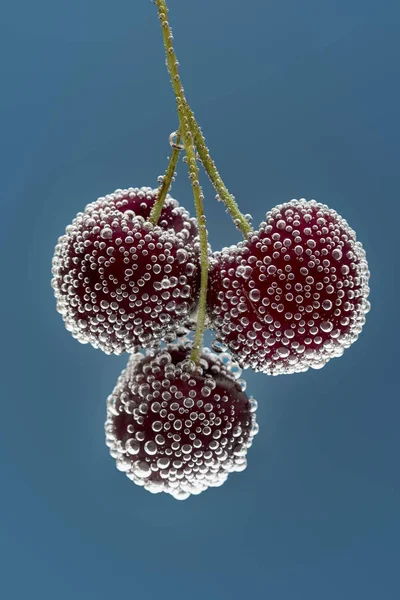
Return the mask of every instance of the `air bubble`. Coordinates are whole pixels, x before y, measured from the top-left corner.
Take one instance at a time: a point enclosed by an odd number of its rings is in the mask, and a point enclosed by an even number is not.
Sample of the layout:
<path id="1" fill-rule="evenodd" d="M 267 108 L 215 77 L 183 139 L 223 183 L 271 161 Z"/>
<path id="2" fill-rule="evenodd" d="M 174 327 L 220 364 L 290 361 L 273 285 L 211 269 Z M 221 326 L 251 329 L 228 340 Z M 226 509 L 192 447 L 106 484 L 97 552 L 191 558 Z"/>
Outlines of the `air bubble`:
<path id="1" fill-rule="evenodd" d="M 256 289 L 252 289 L 249 294 L 250 299 L 255 302 L 258 302 L 260 299 L 261 295 L 260 290 Z"/>

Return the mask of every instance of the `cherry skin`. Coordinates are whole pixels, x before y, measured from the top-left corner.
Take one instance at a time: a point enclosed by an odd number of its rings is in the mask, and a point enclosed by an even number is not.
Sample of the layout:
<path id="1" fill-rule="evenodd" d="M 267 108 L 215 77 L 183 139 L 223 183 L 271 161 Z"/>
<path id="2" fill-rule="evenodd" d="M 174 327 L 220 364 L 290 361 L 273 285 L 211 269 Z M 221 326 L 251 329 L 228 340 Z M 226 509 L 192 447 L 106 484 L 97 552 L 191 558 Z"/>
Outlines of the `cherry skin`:
<path id="1" fill-rule="evenodd" d="M 322 204 L 301 199 L 277 206 L 267 213 L 265 222 L 243 242 L 214 254 L 211 268 L 208 295 L 208 312 L 217 340 L 228 347 L 241 366 L 274 375 L 306 371 L 309 367 L 322 368 L 331 357 L 340 356 L 359 336 L 369 309 L 368 294 L 369 273 L 364 250 L 346 221 L 333 210 Z"/>
<path id="2" fill-rule="evenodd" d="M 154 493 L 166 492 L 178 499 L 185 499 L 194 494 L 198 494 L 209 487 L 223 485 L 230 472 L 243 470 L 246 466 L 246 454 L 257 431 L 255 417 L 256 401 L 248 399 L 244 391 L 244 380 L 236 380 L 231 370 L 232 364 L 229 360 L 224 364 L 220 358 L 207 349 L 203 350 L 199 366 L 195 368 L 189 359 L 191 346 L 187 343 L 169 344 L 165 349 L 148 350 L 146 355 L 132 355 L 127 367 L 122 373 L 113 392 L 107 401 L 106 442 L 119 468 L 135 483 Z"/>
<path id="3" fill-rule="evenodd" d="M 162 338 L 174 332 L 195 307 L 198 295 L 200 271 L 196 221 L 172 198 L 168 197 L 156 228 L 146 221 L 156 198 L 156 191 L 149 188 L 131 188 L 127 190 L 119 190 L 87 206 L 83 213 L 79 213 L 59 240 L 55 249 L 52 284 L 57 301 L 57 310 L 62 314 L 66 327 L 79 342 L 91 344 L 109 354 L 119 354 L 158 344 Z"/>

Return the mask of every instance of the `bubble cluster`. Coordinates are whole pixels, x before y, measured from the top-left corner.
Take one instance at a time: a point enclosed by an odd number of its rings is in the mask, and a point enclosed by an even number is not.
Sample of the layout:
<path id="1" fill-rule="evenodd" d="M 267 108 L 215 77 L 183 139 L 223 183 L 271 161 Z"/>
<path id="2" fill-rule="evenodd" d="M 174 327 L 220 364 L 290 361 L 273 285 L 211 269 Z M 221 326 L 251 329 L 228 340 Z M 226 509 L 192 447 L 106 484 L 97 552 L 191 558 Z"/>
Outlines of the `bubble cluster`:
<path id="1" fill-rule="evenodd" d="M 212 263 L 208 296 L 209 315 L 219 343 L 227 345 L 241 366 L 274 375 L 306 371 L 309 367 L 322 368 L 330 358 L 339 356 L 358 338 L 369 310 L 369 272 L 364 249 L 347 222 L 333 210 L 313 200 L 299 199 L 276 207 L 267 213 L 265 222 L 243 242 L 215 254 Z"/>
<path id="2" fill-rule="evenodd" d="M 199 365 L 195 366 L 190 360 L 190 344 L 182 342 L 159 350 L 149 349 L 145 355 L 133 354 L 107 401 L 106 440 L 110 453 L 116 460 L 117 468 L 123 472 L 135 483 L 154 493 L 166 492 L 178 499 L 186 499 L 192 494 L 198 494 L 210 487 L 221 486 L 231 472 L 244 470 L 246 466 L 246 454 L 258 429 L 255 417 L 256 401 L 245 396 L 245 381 L 238 378 L 242 370 L 234 365 L 228 355 L 219 358 L 208 349 L 203 350 Z"/>
<path id="3" fill-rule="evenodd" d="M 177 328 L 195 307 L 198 295 L 200 271 L 196 221 L 174 200 L 168 196 L 156 228 L 146 221 L 155 202 L 157 191 L 150 188 L 131 188 L 117 191 L 86 206 L 84 212 L 78 214 L 57 242 L 52 269 L 52 284 L 57 301 L 57 309 L 63 317 L 66 327 L 79 342 L 91 344 L 109 354 L 118 354 L 154 345 Z"/>

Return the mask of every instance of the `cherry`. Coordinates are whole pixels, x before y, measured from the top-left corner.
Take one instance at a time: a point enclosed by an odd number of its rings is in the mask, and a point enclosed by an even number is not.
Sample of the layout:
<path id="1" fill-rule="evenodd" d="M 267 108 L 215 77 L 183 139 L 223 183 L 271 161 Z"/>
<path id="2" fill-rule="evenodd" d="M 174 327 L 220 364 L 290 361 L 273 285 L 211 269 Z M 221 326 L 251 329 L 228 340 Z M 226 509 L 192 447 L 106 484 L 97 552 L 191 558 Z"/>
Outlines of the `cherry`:
<path id="1" fill-rule="evenodd" d="M 362 329 L 370 305 L 367 300 L 369 273 L 364 250 L 346 221 L 333 210 L 315 201 L 300 199 L 276 207 L 267 213 L 265 222 L 243 242 L 215 254 L 212 263 L 208 296 L 209 315 L 218 341 L 227 345 L 241 366 L 273 375 L 306 371 L 309 367 L 320 368 L 332 357 L 340 356 L 357 338 Z"/>
<path id="2" fill-rule="evenodd" d="M 121 471 L 125 472 L 132 481 L 155 493 L 164 491 L 179 499 L 186 499 L 192 494 L 198 494 L 209 487 L 223 485 L 230 472 L 243 470 L 246 466 L 246 454 L 257 431 L 255 417 L 256 401 L 248 399 L 244 391 L 246 382 L 236 379 L 233 373 L 235 366 L 225 356 L 225 363 L 208 349 L 204 349 L 197 367 L 189 360 L 191 345 L 186 341 L 162 349 L 148 350 L 146 355 L 138 354 L 132 355 L 107 403 L 106 442 Z"/>
<path id="3" fill-rule="evenodd" d="M 55 249 L 52 284 L 57 301 L 57 310 L 62 314 L 66 327 L 79 342 L 91 344 L 109 354 L 118 354 L 135 351 L 141 346 L 147 347 L 159 343 L 160 339 L 175 331 L 195 307 L 199 289 L 199 265 L 196 223 L 176 201 L 168 198 L 156 228 L 146 221 L 157 195 L 151 188 L 132 189 L 119 190 L 87 206 L 83 213 L 79 213 L 59 240 Z"/>

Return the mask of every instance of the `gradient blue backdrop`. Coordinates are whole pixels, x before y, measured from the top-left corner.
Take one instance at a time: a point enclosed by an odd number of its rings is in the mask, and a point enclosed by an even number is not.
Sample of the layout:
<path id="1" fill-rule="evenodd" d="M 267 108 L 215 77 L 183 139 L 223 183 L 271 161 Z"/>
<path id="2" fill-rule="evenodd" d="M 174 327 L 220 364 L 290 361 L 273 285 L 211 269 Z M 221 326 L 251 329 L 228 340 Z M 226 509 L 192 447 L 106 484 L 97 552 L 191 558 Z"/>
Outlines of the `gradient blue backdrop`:
<path id="1" fill-rule="evenodd" d="M 252 598 L 280 600 L 397 600 L 400 596 L 398 575 L 400 523 L 398 354 L 399 350 L 399 107 L 400 11 L 398 1 L 322 0 L 170 0 L 170 13 L 185 86 L 224 179 L 257 224 L 272 205 L 302 196 L 321 200 L 345 215 L 366 248 L 372 274 L 372 309 L 359 342 L 321 371 L 284 378 L 248 374 L 249 389 L 259 401 L 260 432 L 250 452 L 248 471 L 232 476 L 226 485 L 183 503 L 142 491 L 116 470 L 102 439 L 105 401 L 127 359 L 110 357 L 74 341 L 64 329 L 50 289 L 50 263 L 57 236 L 85 204 L 119 187 L 153 185 L 166 166 L 169 133 L 177 126 L 173 97 L 168 82 L 155 6 L 148 0 L 3 0 L 0 17 L 1 223 L 1 300 L 0 549 L 0 596 L 5 600 L 106 600 L 110 599 L 233 600 Z M 239 238 L 205 179 L 210 240 L 216 249 Z M 193 205 L 183 164 L 173 194 L 188 207 Z"/>

